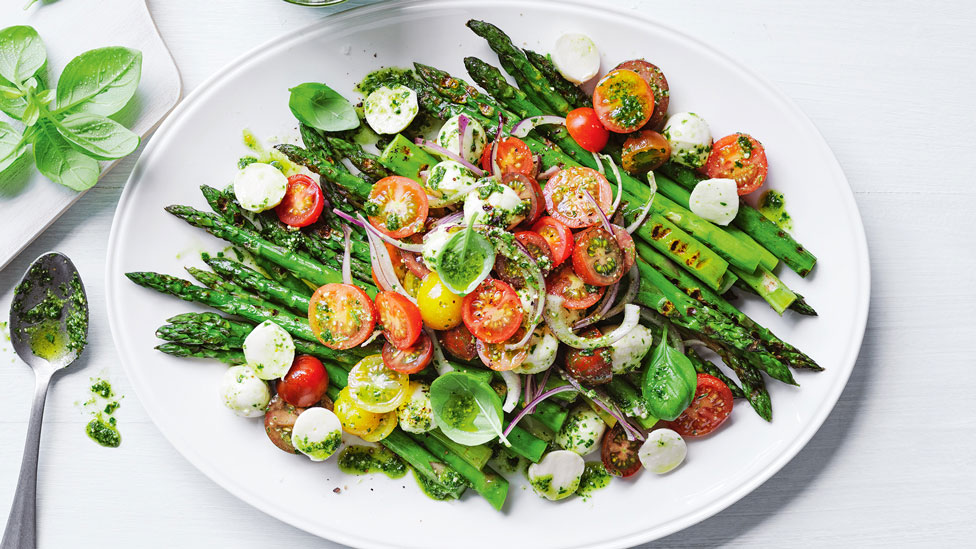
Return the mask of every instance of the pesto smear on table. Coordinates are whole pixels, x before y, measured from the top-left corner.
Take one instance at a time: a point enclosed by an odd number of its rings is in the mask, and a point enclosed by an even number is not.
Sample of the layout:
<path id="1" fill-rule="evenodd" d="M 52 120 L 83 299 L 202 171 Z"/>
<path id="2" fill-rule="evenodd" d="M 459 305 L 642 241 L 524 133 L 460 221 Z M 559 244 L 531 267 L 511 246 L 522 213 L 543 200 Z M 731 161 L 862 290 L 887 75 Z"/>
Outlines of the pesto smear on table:
<path id="1" fill-rule="evenodd" d="M 100 377 L 98 378 L 90 378 L 90 398 L 84 403 L 84 407 L 92 413 L 93 417 L 86 427 L 86 433 L 91 440 L 104 447 L 117 448 L 121 443 L 121 436 L 117 427 L 116 411 L 120 406 L 120 401 L 108 380 Z"/>

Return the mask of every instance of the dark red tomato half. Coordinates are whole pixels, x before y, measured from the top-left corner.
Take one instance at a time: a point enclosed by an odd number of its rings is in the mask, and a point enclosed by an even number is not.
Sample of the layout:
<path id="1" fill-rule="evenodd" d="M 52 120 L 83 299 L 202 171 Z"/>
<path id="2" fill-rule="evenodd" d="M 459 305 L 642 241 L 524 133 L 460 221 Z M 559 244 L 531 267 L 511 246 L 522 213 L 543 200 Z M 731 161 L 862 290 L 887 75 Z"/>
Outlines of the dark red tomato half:
<path id="1" fill-rule="evenodd" d="M 601 123 L 594 109 L 589 107 L 581 107 L 568 112 L 566 119 L 566 128 L 572 138 L 583 148 L 591 152 L 600 152 L 607 144 L 609 137 L 609 132 Z"/>
<path id="2" fill-rule="evenodd" d="M 313 356 L 305 355 L 298 355 L 295 359 L 287 374 L 277 383 L 277 393 L 287 403 L 297 407 L 309 407 L 320 401 L 328 388 L 329 378 L 327 371 L 321 361 Z"/>
<path id="3" fill-rule="evenodd" d="M 304 227 L 315 223 L 319 218 L 324 206 L 324 195 L 319 185 L 307 175 L 297 174 L 288 178 L 287 192 L 275 210 L 281 222 L 293 227 Z"/>
<path id="4" fill-rule="evenodd" d="M 567 352 L 566 359 L 566 371 L 581 383 L 588 385 L 599 385 L 607 383 L 612 380 L 612 353 L 610 347 L 600 347 L 595 349 L 573 349 Z M 591 338 L 600 337 L 602 334 L 599 329 L 594 327 L 587 330 L 581 334 L 582 337 Z"/>
<path id="5" fill-rule="evenodd" d="M 653 94 L 655 102 L 654 112 L 645 126 L 648 129 L 658 130 L 664 127 L 670 96 L 668 82 L 660 68 L 644 59 L 637 59 L 624 62 L 618 65 L 615 69 L 626 69 L 635 72 L 642 77 L 649 86 Z"/>
<path id="6" fill-rule="evenodd" d="M 638 453 L 642 443 L 637 440 L 628 440 L 625 430 L 618 424 L 606 432 L 602 440 L 601 451 L 601 459 L 606 470 L 612 475 L 620 477 L 627 477 L 631 476 L 640 470 L 641 464 Z"/>
<path id="7" fill-rule="evenodd" d="M 669 423 L 671 428 L 684 437 L 695 437 L 707 435 L 716 429 L 728 419 L 733 407 L 733 395 L 725 383 L 711 375 L 699 373 L 697 377 L 697 389 L 690 405 L 679 417 Z"/>
<path id="8" fill-rule="evenodd" d="M 478 356 L 476 345 L 476 339 L 473 335 L 463 323 L 449 330 L 439 332 L 439 339 L 445 350 L 451 355 L 456 358 L 467 361 L 474 361 Z"/>
<path id="9" fill-rule="evenodd" d="M 587 285 L 574 271 L 570 265 L 565 265 L 553 274 L 547 282 L 547 293 L 563 298 L 563 306 L 569 309 L 586 309 L 596 304 L 606 291 L 606 287 Z"/>
<path id="10" fill-rule="evenodd" d="M 413 374 L 423 370 L 433 359 L 433 345 L 431 339 L 422 331 L 412 348 L 400 349 L 394 346 L 388 341 L 384 345 L 382 351 L 383 362 L 389 368 L 400 373 Z"/>
<path id="11" fill-rule="evenodd" d="M 709 178 L 727 178 L 736 180 L 738 195 L 744 195 L 750 193 L 761 187 L 768 173 L 768 163 L 764 148 L 760 142 L 747 134 L 737 133 L 722 138 L 714 143 L 710 154 L 703 168 Z"/>
<path id="12" fill-rule="evenodd" d="M 574 270 L 584 282 L 597 286 L 609 286 L 620 280 L 625 272 L 625 258 L 616 237 L 601 227 L 592 227 L 577 234 L 572 261 Z"/>

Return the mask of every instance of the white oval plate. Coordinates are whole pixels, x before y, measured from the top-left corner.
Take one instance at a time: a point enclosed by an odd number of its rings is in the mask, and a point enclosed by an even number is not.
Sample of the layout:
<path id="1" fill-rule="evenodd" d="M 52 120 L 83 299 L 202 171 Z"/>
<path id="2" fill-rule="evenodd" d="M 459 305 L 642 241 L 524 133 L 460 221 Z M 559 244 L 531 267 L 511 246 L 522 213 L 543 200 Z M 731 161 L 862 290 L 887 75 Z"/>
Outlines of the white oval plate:
<path id="1" fill-rule="evenodd" d="M 263 511 L 309 532 L 347 544 L 368 547 L 495 547 L 500 543 L 536 547 L 625 547 L 660 537 L 707 518 L 746 495 L 788 462 L 816 432 L 845 386 L 860 346 L 869 302 L 869 267 L 864 233 L 852 193 L 832 153 L 810 121 L 787 98 L 748 69 L 694 39 L 629 12 L 563 2 L 504 1 L 384 3 L 339 14 L 252 51 L 199 87 L 167 120 L 139 160 L 119 204 L 112 229 L 107 268 L 108 303 L 113 337 L 139 398 L 161 431 L 184 456 L 224 488 Z M 688 462 L 668 476 L 642 474 L 595 493 L 587 502 L 577 498 L 556 504 L 541 500 L 516 479 L 504 512 L 496 512 L 474 494 L 452 503 L 435 502 L 420 494 L 412 479 L 360 478 L 339 474 L 334 460 L 317 464 L 281 452 L 267 441 L 260 421 L 239 419 L 223 408 L 215 392 L 223 368 L 214 362 L 173 359 L 153 350 L 155 329 L 168 317 L 196 306 L 138 287 L 123 278 L 126 271 L 152 270 L 180 275 L 201 249 L 220 250 L 224 244 L 162 211 L 167 204 L 180 203 L 207 209 L 197 186 L 228 184 L 244 151 L 240 132 L 247 127 L 260 137 L 294 138 L 298 130 L 287 106 L 288 88 L 304 81 L 322 81 L 351 96 L 354 81 L 380 66 L 408 66 L 416 59 L 464 76 L 462 58 L 471 54 L 496 62 L 487 45 L 463 25 L 472 16 L 495 22 L 519 43 L 544 52 L 560 33 L 576 29 L 593 37 L 603 53 L 605 70 L 622 60 L 645 56 L 663 68 L 671 85 L 671 111 L 692 110 L 706 117 L 716 136 L 747 130 L 765 143 L 770 163 L 769 185 L 785 192 L 796 226 L 795 235 L 820 257 L 813 275 L 804 280 L 787 271 L 782 277 L 819 310 L 820 318 L 778 317 L 763 303 L 747 302 L 746 311 L 816 359 L 827 371 L 797 374 L 802 390 L 770 382 L 775 421 L 767 425 L 742 402 L 718 435 L 689 443 Z"/>

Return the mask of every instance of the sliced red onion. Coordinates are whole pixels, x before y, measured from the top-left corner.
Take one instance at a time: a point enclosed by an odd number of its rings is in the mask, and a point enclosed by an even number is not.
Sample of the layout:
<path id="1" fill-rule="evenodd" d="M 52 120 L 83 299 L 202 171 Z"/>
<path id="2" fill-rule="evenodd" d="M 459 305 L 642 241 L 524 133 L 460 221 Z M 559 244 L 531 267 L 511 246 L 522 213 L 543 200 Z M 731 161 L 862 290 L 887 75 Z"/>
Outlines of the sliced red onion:
<path id="1" fill-rule="evenodd" d="M 637 305 L 629 304 L 624 305 L 624 318 L 617 328 L 602 336 L 591 338 L 576 335 L 560 314 L 562 308 L 563 298 L 555 295 L 547 295 L 544 316 L 546 323 L 559 340 L 570 347 L 578 349 L 592 349 L 608 346 L 622 338 L 639 324 L 640 314 L 640 309 Z"/>
<path id="2" fill-rule="evenodd" d="M 351 271 L 351 229 L 347 224 L 342 224 L 342 230 L 344 237 L 344 251 L 342 265 L 342 272 L 343 282 L 352 286 L 353 282 Z"/>
<path id="3" fill-rule="evenodd" d="M 707 343 L 701 340 L 697 339 L 685 339 L 687 340 L 682 340 L 682 344 L 689 346 L 696 346 L 706 348 L 710 348 Z"/>
<path id="4" fill-rule="evenodd" d="M 600 155 L 596 152 L 590 151 L 597 165 L 597 170 L 605 176 L 606 174 Z"/>
<path id="5" fill-rule="evenodd" d="M 637 230 L 644 221 L 649 213 L 657 190 L 657 186 L 655 176 L 653 172 L 648 172 L 647 177 L 650 189 L 650 194 L 646 203 L 635 220 L 625 230 L 631 234 Z"/>
<path id="6" fill-rule="evenodd" d="M 533 306 L 530 317 L 527 323 L 526 333 L 520 341 L 513 344 L 506 345 L 506 350 L 513 350 L 521 348 L 525 346 L 531 337 L 536 327 L 541 323 L 545 305 L 544 297 L 546 289 L 545 279 L 541 270 L 534 259 L 520 242 L 515 241 L 513 247 L 521 257 L 520 259 L 530 266 L 523 271 L 527 277 L 534 279 L 535 285 Z"/>
<path id="7" fill-rule="evenodd" d="M 566 119 L 562 117 L 549 115 L 535 116 L 524 119 L 518 122 L 512 131 L 512 135 L 521 138 L 526 137 L 530 131 L 541 125 L 565 125 Z"/>
<path id="8" fill-rule="evenodd" d="M 502 406 L 503 412 L 507 413 L 513 411 L 516 407 L 518 403 L 521 391 L 521 380 L 519 375 L 511 371 L 502 371 L 500 374 L 507 387 L 506 398 Z"/>
<path id="9" fill-rule="evenodd" d="M 603 211 L 599 204 L 596 200 L 591 194 L 588 190 L 584 189 L 584 193 L 591 202 L 598 213 L 600 217 L 602 226 L 606 231 L 612 235 L 615 233 L 607 215 Z"/>
<path id="10" fill-rule="evenodd" d="M 436 335 L 432 329 L 428 327 L 424 327 L 423 329 L 432 342 L 433 354 L 432 363 L 439 376 L 454 371 L 454 368 L 446 358 L 442 348 Z"/>
<path id="11" fill-rule="evenodd" d="M 469 121 L 468 117 L 463 114 L 459 114 L 458 117 L 458 150 L 460 156 L 464 157 L 465 146 L 465 139 L 466 131 Z"/>
<path id="12" fill-rule="evenodd" d="M 576 389 L 570 385 L 561 385 L 561 386 L 554 388 L 539 395 L 530 402 L 516 415 L 503 432 L 503 435 L 507 437 L 521 419 L 530 413 L 530 410 L 544 400 L 556 394 L 569 391 L 575 391 Z"/>
<path id="13" fill-rule="evenodd" d="M 572 325 L 573 330 L 578 330 L 596 323 L 603 319 L 612 306 L 619 291 L 620 282 L 612 284 L 603 297 L 596 311 L 592 314 L 576 322 Z"/>
<path id="14" fill-rule="evenodd" d="M 425 169 L 418 172 L 418 174 L 425 183 L 426 183 L 428 179 L 430 170 L 429 169 Z"/>
<path id="15" fill-rule="evenodd" d="M 552 366 L 551 368 L 546 369 L 541 382 L 538 386 L 537 390 L 532 398 L 538 398 L 544 391 L 552 370 Z M 526 406 L 530 408 L 530 413 L 534 412 L 536 405 Z M 527 403 L 531 401 L 531 399 L 527 397 L 526 401 Z M 530 375 L 529 377 L 534 377 Z"/>
<path id="16" fill-rule="evenodd" d="M 621 174 L 618 168 L 612 158 L 606 155 L 600 155 L 601 160 L 605 158 L 610 165 L 617 182 L 617 193 L 610 210 L 607 216 L 613 216 L 620 204 L 622 197 L 623 190 Z"/>
<path id="17" fill-rule="evenodd" d="M 500 142 L 503 138 L 502 132 L 503 128 L 503 117 L 499 114 L 496 132 L 496 137 L 493 143 L 491 157 L 491 163 L 492 175 L 499 180 L 501 180 L 502 176 L 497 160 L 498 151 Z"/>
<path id="18" fill-rule="evenodd" d="M 333 212 L 343 219 L 359 226 L 366 230 L 367 234 L 372 233 L 382 240 L 399 249 L 415 253 L 422 253 L 423 249 L 423 244 L 407 243 L 391 237 L 381 232 L 359 216 L 360 220 L 358 220 L 338 209 L 334 209 Z"/>
<path id="19" fill-rule="evenodd" d="M 636 439 L 644 440 L 643 434 L 627 422 L 626 418 L 620 410 L 602 394 L 595 390 L 582 387 L 571 375 L 560 372 L 560 376 L 584 396 L 609 415 L 613 417 L 621 426 L 630 442 Z"/>
<path id="20" fill-rule="evenodd" d="M 639 291 L 640 283 L 640 277 L 639 270 L 636 265 L 631 268 L 629 273 L 630 281 L 627 289 L 623 297 L 619 300 L 617 304 L 604 314 L 602 318 L 598 318 L 586 325 L 589 325 L 603 319 L 611 318 L 624 311 L 625 305 L 632 303 L 634 299 Z M 574 329 L 580 329 L 578 325 L 582 320 L 573 325 Z"/>
<path id="21" fill-rule="evenodd" d="M 534 390 L 533 386 L 534 378 L 530 373 L 529 375 L 525 375 L 525 380 L 523 384 L 524 391 L 523 400 L 524 403 L 528 403 L 534 396 Z"/>
<path id="22" fill-rule="evenodd" d="M 365 221 L 362 216 L 358 215 L 360 224 L 365 228 L 369 245 L 373 273 L 383 290 L 388 291 L 394 291 L 405 296 L 416 305 L 416 299 L 409 294 L 400 282 L 394 270 L 389 253 L 383 242 L 378 236 L 379 232 Z"/>
<path id="23" fill-rule="evenodd" d="M 414 143 L 425 148 L 433 151 L 442 156 L 444 156 L 459 163 L 474 173 L 478 177 L 482 177 L 485 175 L 484 171 L 452 151 L 445 148 L 432 141 L 425 140 L 421 138 L 417 138 Z"/>
<path id="24" fill-rule="evenodd" d="M 377 337 L 383 333 L 382 330 L 374 330 L 371 334 L 359 347 L 365 347 L 372 343 Z"/>
<path id="25" fill-rule="evenodd" d="M 549 179 L 563 169 L 559 165 L 555 165 L 540 173 L 537 178 L 538 181 L 543 181 Z"/>

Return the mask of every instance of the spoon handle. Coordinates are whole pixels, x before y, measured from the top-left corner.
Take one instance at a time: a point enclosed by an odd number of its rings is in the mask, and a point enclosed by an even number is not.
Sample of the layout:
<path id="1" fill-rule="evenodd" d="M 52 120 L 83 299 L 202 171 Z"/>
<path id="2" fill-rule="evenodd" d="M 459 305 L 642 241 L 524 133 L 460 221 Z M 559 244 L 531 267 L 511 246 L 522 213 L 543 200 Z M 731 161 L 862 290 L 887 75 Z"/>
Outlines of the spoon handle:
<path id="1" fill-rule="evenodd" d="M 37 469 L 42 422 L 45 402 L 52 374 L 48 372 L 37 372 L 35 382 L 35 389 L 29 422 L 27 436 L 17 488 L 0 547 L 0 549 L 32 549 L 36 547 L 36 487 Z"/>

